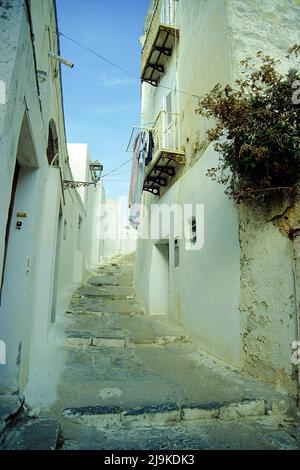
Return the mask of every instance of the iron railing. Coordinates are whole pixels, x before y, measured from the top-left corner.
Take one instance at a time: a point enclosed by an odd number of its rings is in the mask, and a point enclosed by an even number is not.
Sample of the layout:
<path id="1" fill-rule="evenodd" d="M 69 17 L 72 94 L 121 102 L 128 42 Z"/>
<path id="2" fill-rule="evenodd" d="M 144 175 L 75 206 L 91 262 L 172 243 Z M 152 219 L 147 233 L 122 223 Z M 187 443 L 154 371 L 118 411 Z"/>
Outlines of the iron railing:
<path id="1" fill-rule="evenodd" d="M 161 111 L 158 115 L 155 122 L 152 130 L 153 134 L 154 142 L 154 160 L 156 155 L 163 150 L 169 150 L 173 151 L 180 150 L 179 114 L 180 113 L 173 113 L 165 111 Z"/>

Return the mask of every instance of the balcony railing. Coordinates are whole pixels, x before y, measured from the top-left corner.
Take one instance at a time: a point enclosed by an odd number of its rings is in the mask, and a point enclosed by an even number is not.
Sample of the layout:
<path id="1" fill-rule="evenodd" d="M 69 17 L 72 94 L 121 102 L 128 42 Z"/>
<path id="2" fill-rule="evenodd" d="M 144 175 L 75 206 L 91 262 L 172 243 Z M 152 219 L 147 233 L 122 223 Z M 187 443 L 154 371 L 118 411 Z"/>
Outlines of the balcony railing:
<path id="1" fill-rule="evenodd" d="M 170 25 L 174 26 L 175 24 L 175 0 L 162 0 L 161 11 L 161 23 L 166 25 Z"/>
<path id="2" fill-rule="evenodd" d="M 149 10 L 145 25 L 145 39 L 142 54 L 142 71 L 141 76 L 142 80 L 149 82 L 154 85 L 158 83 L 164 71 L 165 63 L 167 59 L 171 54 L 175 39 L 179 37 L 179 30 L 175 25 L 175 0 L 155 0 Z"/>
<path id="3" fill-rule="evenodd" d="M 144 189 L 157 195 L 160 195 L 160 185 L 165 187 L 169 185 L 171 178 L 175 176 L 177 166 L 185 164 L 185 153 L 181 150 L 179 121 L 180 115 L 177 113 L 172 113 L 165 111 L 161 111 L 158 116 L 152 129 L 154 144 L 154 149 L 151 163 L 146 168 L 144 183 Z"/>
<path id="4" fill-rule="evenodd" d="M 180 149 L 179 119 L 179 113 L 172 113 L 165 111 L 161 111 L 158 115 L 155 122 L 153 128 L 154 148 L 156 154 L 164 150 L 176 151 Z"/>
<path id="5" fill-rule="evenodd" d="M 180 134 L 180 114 L 165 111 L 161 111 L 158 115 L 152 127 L 133 127 L 127 148 L 127 152 L 133 152 L 135 144 L 141 133 L 147 132 L 152 133 L 153 139 L 153 148 L 152 159 L 149 164 L 145 167 L 144 184 L 143 189 L 159 196 L 161 186 L 166 187 L 171 183 L 171 179 L 175 176 L 178 166 L 185 165 L 185 152 L 181 149 Z"/>

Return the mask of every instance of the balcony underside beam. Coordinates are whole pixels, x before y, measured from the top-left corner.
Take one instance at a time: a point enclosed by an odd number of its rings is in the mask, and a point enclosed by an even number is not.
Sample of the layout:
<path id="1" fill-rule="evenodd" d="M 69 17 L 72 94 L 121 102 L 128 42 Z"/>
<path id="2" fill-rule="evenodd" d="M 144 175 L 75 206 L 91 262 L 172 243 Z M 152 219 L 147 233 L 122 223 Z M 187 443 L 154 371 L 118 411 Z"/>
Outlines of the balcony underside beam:
<path id="1" fill-rule="evenodd" d="M 167 56 L 171 56 L 172 52 L 172 48 L 156 46 L 154 46 L 154 50 L 159 52 Z"/>
<path id="2" fill-rule="evenodd" d="M 150 68 L 159 72 L 160 73 L 164 73 L 164 66 L 159 64 L 150 64 L 149 62 L 148 67 L 149 68 Z"/>
<path id="3" fill-rule="evenodd" d="M 158 24 L 157 32 L 154 36 L 149 33 L 146 39 L 142 53 L 142 67 L 141 80 L 156 86 L 164 72 L 164 66 L 168 58 L 172 54 L 172 50 L 176 40 L 179 36 L 179 29 L 173 26 L 168 25 Z"/>
<path id="4" fill-rule="evenodd" d="M 158 155 L 155 160 L 150 166 L 145 176 L 143 189 L 154 194 L 158 196 L 160 195 L 160 190 L 156 191 L 162 187 L 167 187 L 170 183 L 171 178 L 176 175 L 176 167 L 179 165 L 184 165 L 185 161 L 185 153 L 179 150 L 175 150 L 161 149 Z"/>

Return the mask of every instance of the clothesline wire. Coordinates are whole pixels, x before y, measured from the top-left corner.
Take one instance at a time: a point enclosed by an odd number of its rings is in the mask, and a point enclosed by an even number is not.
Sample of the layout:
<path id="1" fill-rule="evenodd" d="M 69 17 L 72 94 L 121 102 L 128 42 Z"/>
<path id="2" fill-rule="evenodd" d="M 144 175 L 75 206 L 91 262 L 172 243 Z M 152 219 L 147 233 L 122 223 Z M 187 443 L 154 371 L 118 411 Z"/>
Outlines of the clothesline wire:
<path id="1" fill-rule="evenodd" d="M 110 167 L 106 169 L 106 174 L 107 174 L 112 171 L 116 171 L 116 169 L 114 165 L 112 166 L 108 166 Z M 121 159 L 125 158 L 124 156 L 120 156 L 117 158 Z M 125 162 L 124 163 L 125 165 Z"/>
<path id="2" fill-rule="evenodd" d="M 114 171 L 111 175 L 107 175 L 110 177 L 111 176 L 115 177 L 116 176 L 128 174 L 131 170 L 132 169 L 127 169 L 127 170 L 115 173 Z"/>
<path id="3" fill-rule="evenodd" d="M 126 179 L 114 179 L 116 180 L 112 179 L 105 179 L 101 181 L 108 182 L 123 182 L 128 183 L 128 180 Z"/>
<path id="4" fill-rule="evenodd" d="M 116 168 L 104 174 L 102 178 L 113 175 L 116 176 L 129 172 L 131 170 L 127 170 L 117 173 L 116 172 L 126 164 L 130 162 L 132 162 L 132 158 L 131 158 L 124 162 Z"/>
<path id="5" fill-rule="evenodd" d="M 141 81 L 140 77 L 127 70 L 115 63 L 105 57 L 96 51 L 83 44 L 72 38 L 59 31 L 58 34 L 63 37 L 67 39 L 80 47 L 88 51 L 93 54 L 98 58 L 102 60 L 121 71 L 126 74 L 140 81 Z M 191 96 L 196 98 L 198 99 L 202 98 L 198 95 L 194 94 L 184 91 L 169 87 L 160 84 L 156 84 L 157 87 L 166 89 L 170 91 L 174 91 L 183 94 Z"/>
<path id="6" fill-rule="evenodd" d="M 103 179 L 106 176 L 110 175 L 114 173 L 124 166 L 126 164 L 132 161 L 132 158 L 128 159 L 128 160 L 124 162 L 116 168 L 104 174 L 102 177 Z"/>
<path id="7" fill-rule="evenodd" d="M 128 169 L 117 173 L 114 173 L 114 176 L 117 176 L 122 174 L 126 174 L 130 172 L 132 170 Z"/>

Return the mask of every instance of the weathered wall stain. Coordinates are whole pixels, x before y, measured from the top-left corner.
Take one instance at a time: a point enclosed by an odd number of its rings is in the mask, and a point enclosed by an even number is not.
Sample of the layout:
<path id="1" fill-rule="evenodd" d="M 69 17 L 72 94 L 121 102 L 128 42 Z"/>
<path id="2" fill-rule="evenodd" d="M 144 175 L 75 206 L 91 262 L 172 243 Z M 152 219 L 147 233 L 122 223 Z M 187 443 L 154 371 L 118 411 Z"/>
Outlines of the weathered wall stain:
<path id="1" fill-rule="evenodd" d="M 294 218 L 287 228 L 279 230 L 274 220 L 282 222 L 282 216 L 274 216 L 274 213 L 286 215 L 288 209 L 273 206 L 264 210 L 259 208 L 257 204 L 238 205 L 239 217 L 239 237 L 241 252 L 240 264 L 241 272 L 241 282 L 240 305 L 242 332 L 241 330 L 244 358 L 244 370 L 271 383 L 288 390 L 292 393 L 295 391 L 295 384 L 292 364 L 288 365 L 291 352 L 291 346 L 295 333 L 295 297 L 294 292 L 292 262 L 290 250 L 290 241 L 287 235 L 290 225 L 294 223 Z M 283 219 L 285 224 L 287 219 Z"/>

